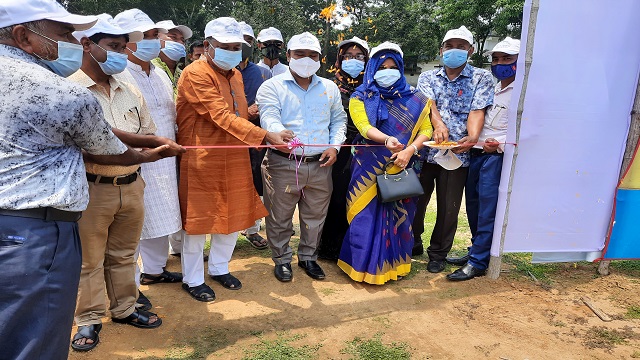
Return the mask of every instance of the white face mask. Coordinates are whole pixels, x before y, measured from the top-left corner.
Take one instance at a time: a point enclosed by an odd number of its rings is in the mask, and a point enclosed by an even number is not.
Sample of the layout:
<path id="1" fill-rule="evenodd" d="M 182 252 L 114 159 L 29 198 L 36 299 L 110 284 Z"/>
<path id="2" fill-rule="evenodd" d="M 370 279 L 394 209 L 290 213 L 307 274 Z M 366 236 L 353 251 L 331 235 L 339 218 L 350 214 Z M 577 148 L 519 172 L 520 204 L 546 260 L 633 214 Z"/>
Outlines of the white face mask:
<path id="1" fill-rule="evenodd" d="M 320 68 L 320 61 L 315 61 L 309 57 L 305 57 L 298 59 L 291 57 L 289 63 L 289 68 L 299 76 L 304 78 L 308 78 L 314 75 Z"/>

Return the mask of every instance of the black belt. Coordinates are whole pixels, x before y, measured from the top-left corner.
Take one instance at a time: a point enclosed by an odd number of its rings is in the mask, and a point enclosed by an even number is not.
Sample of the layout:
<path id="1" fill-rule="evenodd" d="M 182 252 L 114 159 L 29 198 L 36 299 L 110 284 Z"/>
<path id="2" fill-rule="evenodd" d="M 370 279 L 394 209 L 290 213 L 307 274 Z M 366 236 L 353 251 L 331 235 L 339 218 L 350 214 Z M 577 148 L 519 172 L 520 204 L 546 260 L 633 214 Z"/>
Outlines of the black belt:
<path id="1" fill-rule="evenodd" d="M 19 210 L 0 209 L 0 215 L 31 218 L 48 221 L 76 222 L 81 218 L 82 212 L 65 211 L 50 207 L 38 208 Z"/>
<path id="2" fill-rule="evenodd" d="M 138 176 L 139 170 L 129 175 L 113 177 L 106 177 L 88 173 L 86 173 L 86 177 L 89 182 L 95 182 L 100 176 L 99 183 L 110 184 L 114 186 L 118 186 L 130 184 L 136 181 Z"/>
<path id="3" fill-rule="evenodd" d="M 306 163 L 319 161 L 321 157 L 321 153 L 316 155 L 308 156 L 296 156 L 297 161 L 300 161 Z M 290 156 L 290 154 L 279 151 L 278 150 L 270 149 L 270 152 L 274 153 L 274 154 L 294 160 L 294 156 Z"/>
<path id="4" fill-rule="evenodd" d="M 497 152 L 498 151 L 487 153 L 486 151 L 485 153 L 483 149 L 474 148 L 471 148 L 469 151 L 471 156 L 491 155 L 495 156 L 496 155 L 503 155 L 503 153 Z"/>

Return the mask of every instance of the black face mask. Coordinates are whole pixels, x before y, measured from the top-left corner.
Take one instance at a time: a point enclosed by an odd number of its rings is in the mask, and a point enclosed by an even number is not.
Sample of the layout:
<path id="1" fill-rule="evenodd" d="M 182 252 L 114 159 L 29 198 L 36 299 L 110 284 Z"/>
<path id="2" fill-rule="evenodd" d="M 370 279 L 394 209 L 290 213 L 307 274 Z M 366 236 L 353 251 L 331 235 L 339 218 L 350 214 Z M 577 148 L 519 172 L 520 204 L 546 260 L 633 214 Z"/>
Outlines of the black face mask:
<path id="1" fill-rule="evenodd" d="M 265 57 L 270 60 L 278 59 L 280 55 L 281 50 L 277 45 L 271 44 L 273 45 L 268 45 L 265 47 L 261 49 L 261 54 Z"/>
<path id="2" fill-rule="evenodd" d="M 250 58 L 253 52 L 253 48 L 250 46 L 246 44 L 242 44 L 242 60 L 245 61 Z"/>

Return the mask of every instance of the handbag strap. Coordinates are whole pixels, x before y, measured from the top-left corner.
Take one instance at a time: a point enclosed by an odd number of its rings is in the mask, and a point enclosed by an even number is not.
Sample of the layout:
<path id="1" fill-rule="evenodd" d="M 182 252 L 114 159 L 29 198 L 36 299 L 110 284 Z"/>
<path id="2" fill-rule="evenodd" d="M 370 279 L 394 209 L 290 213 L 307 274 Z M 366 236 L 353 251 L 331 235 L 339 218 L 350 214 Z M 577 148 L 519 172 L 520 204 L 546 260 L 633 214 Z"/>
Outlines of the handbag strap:
<path id="1" fill-rule="evenodd" d="M 416 137 L 423 123 L 425 118 L 430 118 L 430 116 L 421 116 L 424 111 L 427 111 L 427 115 L 430 115 L 431 109 L 432 100 L 428 99 L 427 103 L 419 116 L 415 126 L 414 127 L 410 138 L 408 144 L 412 143 Z M 391 158 L 384 167 L 384 173 L 387 174 L 387 167 L 394 162 Z M 406 169 L 397 168 L 401 170 L 396 173 L 400 173 L 401 171 Z"/>

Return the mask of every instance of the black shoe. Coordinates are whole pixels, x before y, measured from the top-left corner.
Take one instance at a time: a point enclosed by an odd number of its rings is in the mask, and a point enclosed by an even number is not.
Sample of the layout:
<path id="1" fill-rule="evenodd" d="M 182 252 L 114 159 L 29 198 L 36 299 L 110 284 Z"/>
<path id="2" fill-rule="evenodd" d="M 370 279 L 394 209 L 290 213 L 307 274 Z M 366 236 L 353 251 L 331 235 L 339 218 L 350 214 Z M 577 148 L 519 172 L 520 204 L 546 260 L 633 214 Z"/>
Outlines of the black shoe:
<path id="1" fill-rule="evenodd" d="M 298 266 L 304 269 L 305 269 L 306 274 L 312 278 L 317 280 L 321 280 L 325 279 L 325 274 L 321 267 L 320 267 L 316 261 L 310 260 L 306 260 L 308 261 L 300 261 L 298 262 Z"/>
<path id="2" fill-rule="evenodd" d="M 424 248 L 422 243 L 421 242 L 419 243 L 414 243 L 414 245 L 412 249 L 412 255 L 413 257 L 421 255 L 425 254 L 424 253 Z"/>
<path id="3" fill-rule="evenodd" d="M 275 265 L 274 272 L 275 277 L 280 281 L 283 282 L 288 282 L 292 280 L 293 275 L 290 263 L 284 263 L 286 264 Z"/>
<path id="4" fill-rule="evenodd" d="M 446 276 L 448 280 L 455 281 L 462 281 L 469 280 L 475 277 L 482 276 L 486 275 L 486 270 L 481 270 L 472 266 L 472 265 L 468 263 L 450 274 Z"/>
<path id="5" fill-rule="evenodd" d="M 462 266 L 466 264 L 468 262 L 469 258 L 469 254 L 467 252 L 467 254 L 461 257 L 447 257 L 445 260 L 447 263 L 458 266 Z"/>
<path id="6" fill-rule="evenodd" d="M 439 260 L 430 260 L 427 266 L 427 270 L 432 273 L 438 273 L 442 272 L 445 268 L 445 261 Z"/>

